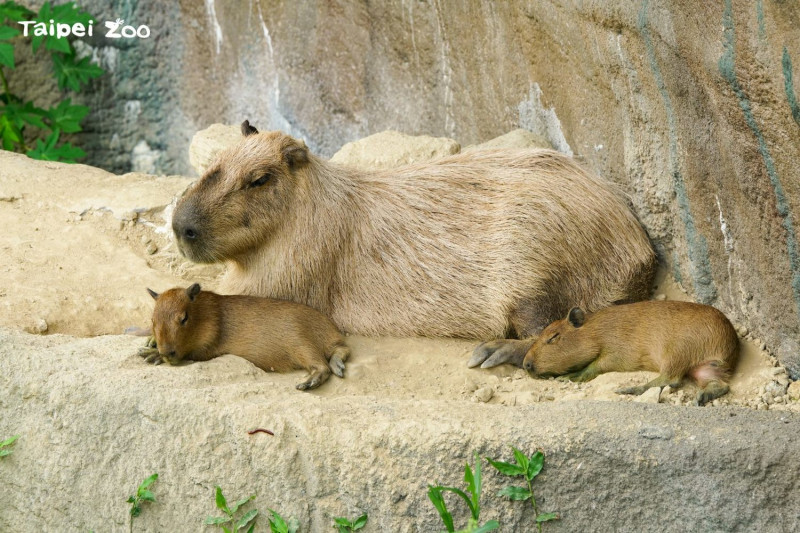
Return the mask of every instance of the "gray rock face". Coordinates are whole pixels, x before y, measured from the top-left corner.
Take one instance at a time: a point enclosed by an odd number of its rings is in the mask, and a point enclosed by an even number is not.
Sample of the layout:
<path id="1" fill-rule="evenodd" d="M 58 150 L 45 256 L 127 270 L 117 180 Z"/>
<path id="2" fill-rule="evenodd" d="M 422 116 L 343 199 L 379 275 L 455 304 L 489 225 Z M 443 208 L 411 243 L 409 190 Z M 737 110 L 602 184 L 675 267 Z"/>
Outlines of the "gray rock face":
<path id="1" fill-rule="evenodd" d="M 0 460 L 0 531 L 17 530 L 22 516 L 26 531 L 80 530 L 127 531 L 127 498 L 142 479 L 158 471 L 155 504 L 147 504 L 134 526 L 137 531 L 200 531 L 203 517 L 217 513 L 213 500 L 214 485 L 221 485 L 230 499 L 256 493 L 253 507 L 299 518 L 303 531 L 328 531 L 333 516 L 369 514 L 368 531 L 438 531 L 443 527 L 426 495 L 428 482 L 462 486 L 463 465 L 474 453 L 510 461 L 510 443 L 526 451 L 545 450 L 546 466 L 534 484 L 540 510 L 559 511 L 563 520 L 547 525 L 551 531 L 642 530 L 655 523 L 660 531 L 791 531 L 800 528 L 800 495 L 794 488 L 800 468 L 800 443 L 795 436 L 799 414 L 586 401 L 511 407 L 450 399 L 378 398 L 362 385 L 357 393 L 342 388 L 352 376 L 334 378 L 314 394 L 293 390 L 297 375 L 265 374 L 242 359 L 229 356 L 179 367 L 145 365 L 135 353 L 141 340 L 117 336 L 80 339 L 63 336 L 40 337 L 0 329 L 1 436 L 21 435 L 11 455 Z M 484 463 L 483 520 L 499 519 L 505 531 L 532 531 L 534 515 L 528 503 L 502 501 L 495 493 L 510 482 Z M 466 523 L 466 509 L 448 498 L 457 523 Z M 246 433 L 253 428 L 270 429 L 275 435 Z"/>

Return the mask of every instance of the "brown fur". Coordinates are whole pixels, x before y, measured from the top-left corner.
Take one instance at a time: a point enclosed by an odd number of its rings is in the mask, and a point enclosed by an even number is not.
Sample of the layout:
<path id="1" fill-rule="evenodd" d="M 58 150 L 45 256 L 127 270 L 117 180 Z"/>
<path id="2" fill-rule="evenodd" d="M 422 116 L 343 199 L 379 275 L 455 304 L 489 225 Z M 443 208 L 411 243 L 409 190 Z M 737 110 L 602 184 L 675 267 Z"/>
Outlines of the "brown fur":
<path id="1" fill-rule="evenodd" d="M 511 335 L 529 337 L 566 312 L 573 301 L 594 310 L 620 300 L 633 301 L 645 297 L 654 271 L 655 257 L 646 235 L 619 191 L 610 183 L 586 172 L 570 158 L 548 149 L 477 151 L 384 171 L 367 171 L 338 165 L 313 156 L 303 143 L 279 132 L 253 133 L 247 123 L 247 135 L 238 146 L 225 150 L 197 183 L 178 201 L 172 223 L 179 249 L 194 262 L 227 262 L 224 291 L 273 297 L 301 302 L 320 310 L 347 332 L 370 335 L 496 338 Z"/>
<path id="2" fill-rule="evenodd" d="M 329 319 L 317 311 L 307 306 L 291 302 L 248 296 L 224 296 L 201 290 L 197 283 L 187 289 L 173 288 L 159 295 L 150 291 L 156 301 L 153 317 L 153 330 L 160 358 L 171 364 L 184 360 L 206 361 L 223 354 L 233 354 L 244 358 L 266 371 L 285 372 L 304 368 L 311 373 L 309 379 L 296 387 L 302 390 L 317 387 L 328 379 L 332 371 L 342 378 L 345 361 L 349 354 L 342 335 Z"/>
<path id="3" fill-rule="evenodd" d="M 701 405 L 729 391 L 726 380 L 738 361 L 739 343 L 735 330 L 723 313 L 710 306 L 686 302 L 645 301 L 633 304 L 613 306 L 589 315 L 574 307 L 564 319 L 558 320 L 546 327 L 526 355 L 523 365 L 526 370 L 538 376 L 565 375 L 574 381 L 588 381 L 602 373 L 614 371 L 626 372 L 643 370 L 660 372 L 659 377 L 644 386 L 621 389 L 621 393 L 640 394 L 651 387 L 669 385 L 677 387 L 687 375 L 701 387 L 696 402 Z"/>

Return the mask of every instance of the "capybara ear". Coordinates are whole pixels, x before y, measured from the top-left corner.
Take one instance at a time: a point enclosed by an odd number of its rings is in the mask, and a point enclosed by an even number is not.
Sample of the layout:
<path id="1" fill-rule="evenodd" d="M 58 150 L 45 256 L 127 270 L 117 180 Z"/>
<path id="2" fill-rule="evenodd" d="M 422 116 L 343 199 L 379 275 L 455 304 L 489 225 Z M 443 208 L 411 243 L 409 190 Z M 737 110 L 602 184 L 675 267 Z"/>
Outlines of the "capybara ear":
<path id="1" fill-rule="evenodd" d="M 585 313 L 581 308 L 577 307 L 573 307 L 569 312 L 567 317 L 569 322 L 572 326 L 576 328 L 580 328 L 584 324 L 585 320 Z"/>
<path id="2" fill-rule="evenodd" d="M 290 138 L 290 142 L 283 148 L 282 152 L 284 160 L 289 167 L 293 168 L 308 162 L 308 149 L 304 141 Z"/>
<path id="3" fill-rule="evenodd" d="M 194 301 L 196 297 L 200 292 L 201 291 L 201 287 L 198 283 L 194 283 L 194 284 L 187 288 L 186 291 L 188 297 L 189 297 L 190 301 Z"/>
<path id="4" fill-rule="evenodd" d="M 245 120 L 241 125 L 241 130 L 242 134 L 246 137 L 253 134 L 257 134 L 258 130 L 254 127 L 250 125 L 249 120 Z"/>
<path id="5" fill-rule="evenodd" d="M 147 291 L 154 300 L 158 298 L 159 294 L 149 288 L 147 288 Z"/>

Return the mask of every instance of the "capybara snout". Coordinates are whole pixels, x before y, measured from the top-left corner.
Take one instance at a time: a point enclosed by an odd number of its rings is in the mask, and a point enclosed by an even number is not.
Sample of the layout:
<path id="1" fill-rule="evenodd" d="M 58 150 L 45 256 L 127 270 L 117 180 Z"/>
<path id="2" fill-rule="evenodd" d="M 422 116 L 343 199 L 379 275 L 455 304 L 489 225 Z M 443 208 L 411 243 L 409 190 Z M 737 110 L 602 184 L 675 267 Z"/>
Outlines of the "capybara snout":
<path id="1" fill-rule="evenodd" d="M 739 342 L 735 330 L 724 314 L 710 306 L 686 302 L 645 301 L 633 304 L 612 306 L 590 314 L 576 307 L 570 310 L 566 317 L 547 326 L 541 333 L 525 356 L 523 367 L 536 376 L 565 376 L 574 381 L 589 381 L 603 372 L 644 370 L 660 372 L 660 376 L 645 385 L 617 390 L 621 393 L 640 394 L 651 387 L 670 385 L 677 388 L 687 376 L 700 387 L 696 400 L 701 405 L 728 392 L 727 381 L 738 360 Z"/>

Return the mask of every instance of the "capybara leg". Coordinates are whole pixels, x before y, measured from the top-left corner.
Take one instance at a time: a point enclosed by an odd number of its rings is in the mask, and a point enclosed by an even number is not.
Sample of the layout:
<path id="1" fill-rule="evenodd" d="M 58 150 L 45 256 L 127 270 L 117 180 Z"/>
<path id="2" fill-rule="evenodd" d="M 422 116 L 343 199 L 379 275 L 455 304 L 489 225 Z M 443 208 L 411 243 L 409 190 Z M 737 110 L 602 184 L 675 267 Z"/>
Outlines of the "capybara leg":
<path id="1" fill-rule="evenodd" d="M 311 373 L 308 379 L 295 387 L 299 390 L 308 390 L 316 388 L 326 381 L 327 381 L 331 374 L 331 370 L 326 366 L 321 366 L 317 367 L 313 367 L 309 369 Z"/>
<path id="2" fill-rule="evenodd" d="M 145 362 L 155 365 L 160 365 L 163 361 L 158 351 L 156 341 L 154 336 L 149 336 L 144 347 L 138 349 L 138 355 L 144 358 Z"/>
<path id="3" fill-rule="evenodd" d="M 332 372 L 340 378 L 344 378 L 345 362 L 350 354 L 350 349 L 345 346 L 337 346 L 333 351 L 329 360 L 329 366 Z"/>
<path id="4" fill-rule="evenodd" d="M 521 367 L 526 354 L 536 339 L 512 340 L 514 339 L 501 339 L 492 341 L 485 342 L 476 347 L 468 363 L 468 367 L 472 368 L 479 365 L 483 368 L 490 368 L 505 363 L 509 363 Z"/>
<path id="5" fill-rule="evenodd" d="M 594 361 L 581 370 L 561 376 L 558 379 L 562 381 L 585 382 L 591 381 L 599 375 L 603 373 L 603 371 L 597 361 Z"/>
<path id="6" fill-rule="evenodd" d="M 673 388 L 679 388 L 682 382 L 682 378 L 671 378 L 660 374 L 658 377 L 643 385 L 619 388 L 615 390 L 616 393 L 630 395 L 640 395 L 642 394 L 651 388 L 656 387 L 662 388 L 666 386 L 669 386 Z"/>
<path id="7" fill-rule="evenodd" d="M 702 406 L 711 401 L 724 395 L 729 392 L 729 386 L 725 383 L 719 380 L 715 380 L 707 383 L 705 387 L 701 388 L 696 396 L 695 405 Z"/>

